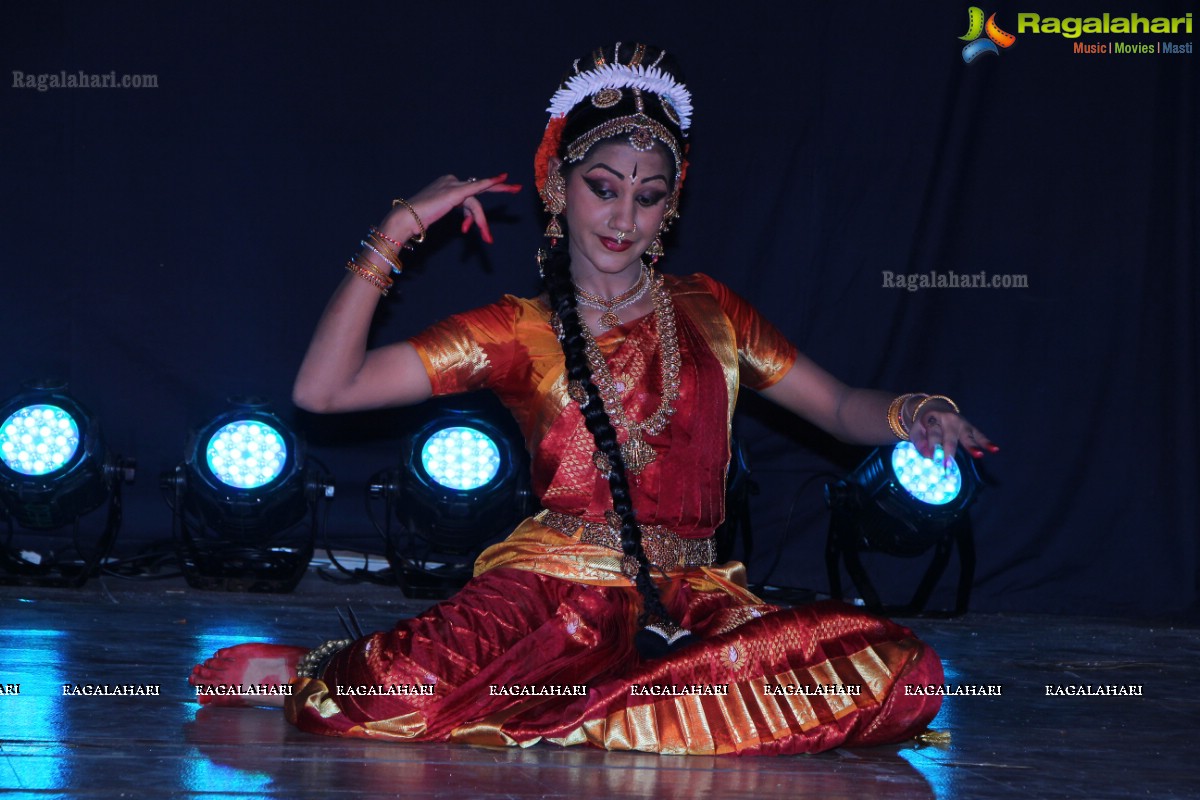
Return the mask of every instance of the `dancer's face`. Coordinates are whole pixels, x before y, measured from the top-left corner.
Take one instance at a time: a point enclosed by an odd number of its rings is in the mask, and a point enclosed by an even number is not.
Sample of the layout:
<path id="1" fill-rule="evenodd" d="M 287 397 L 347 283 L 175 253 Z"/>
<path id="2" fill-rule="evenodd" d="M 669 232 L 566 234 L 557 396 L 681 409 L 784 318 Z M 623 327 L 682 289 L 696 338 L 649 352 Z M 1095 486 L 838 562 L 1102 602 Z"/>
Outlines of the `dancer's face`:
<path id="1" fill-rule="evenodd" d="M 661 144 L 646 152 L 638 151 L 623 138 L 595 146 L 582 162 L 572 165 L 567 176 L 566 214 L 572 269 L 579 279 L 587 269 L 614 276 L 629 269 L 640 270 L 640 258 L 656 237 L 664 217 L 673 179 L 673 163 Z"/>

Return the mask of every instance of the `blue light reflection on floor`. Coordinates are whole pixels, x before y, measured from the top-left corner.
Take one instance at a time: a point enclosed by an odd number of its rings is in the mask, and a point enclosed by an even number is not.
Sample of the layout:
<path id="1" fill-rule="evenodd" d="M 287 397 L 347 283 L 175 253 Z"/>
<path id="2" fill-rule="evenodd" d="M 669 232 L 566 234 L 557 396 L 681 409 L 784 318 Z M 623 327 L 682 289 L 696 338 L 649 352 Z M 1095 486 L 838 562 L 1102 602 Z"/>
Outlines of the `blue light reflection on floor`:
<path id="1" fill-rule="evenodd" d="M 953 756 L 953 739 L 949 745 L 926 745 L 901 749 L 898 754 L 907 761 L 926 779 L 938 800 L 949 800 L 959 797 L 957 793 L 955 768 L 949 763 Z M 958 729 L 956 697 L 945 697 L 938 714 L 929 726 L 932 731 L 955 733 Z M 949 660 L 943 660 L 945 683 L 949 685 L 958 685 L 960 676 Z"/>
<path id="2" fill-rule="evenodd" d="M 70 785 L 70 754 L 61 742 L 69 737 L 71 727 L 61 690 L 64 682 L 62 648 L 66 643 L 63 632 L 58 630 L 0 628 L 0 651 L 5 654 L 0 684 L 20 684 L 20 695 L 0 695 L 0 737 L 11 771 L 0 772 L 0 790 L 19 788 L 40 791 L 64 789 Z"/>
<path id="3" fill-rule="evenodd" d="M 202 792 L 228 794 L 261 794 L 270 789 L 273 779 L 265 773 L 246 771 L 215 763 L 198 751 L 195 761 L 181 760 L 180 784 L 186 789 L 193 792 Z"/>
<path id="4" fill-rule="evenodd" d="M 245 794 L 266 792 L 272 784 L 272 777 L 266 773 L 242 770 L 214 762 L 200 748 L 193 748 L 194 760 L 185 759 L 180 761 L 179 785 L 185 789 L 194 792 L 232 793 Z M 263 641 L 262 629 L 241 623 L 228 623 L 204 627 L 195 637 L 194 657 L 197 664 L 202 662 L 220 649 L 251 641 Z M 192 720 L 201 706 L 193 703 L 187 713 L 187 720 Z"/>

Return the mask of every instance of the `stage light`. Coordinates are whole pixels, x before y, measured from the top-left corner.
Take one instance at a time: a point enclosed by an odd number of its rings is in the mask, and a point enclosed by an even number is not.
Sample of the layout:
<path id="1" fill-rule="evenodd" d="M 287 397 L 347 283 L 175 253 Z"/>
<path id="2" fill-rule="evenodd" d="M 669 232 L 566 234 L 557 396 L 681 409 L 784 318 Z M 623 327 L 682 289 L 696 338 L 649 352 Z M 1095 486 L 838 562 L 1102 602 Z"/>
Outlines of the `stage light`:
<path id="1" fill-rule="evenodd" d="M 34 404 L 19 408 L 0 425 L 0 459 L 13 471 L 26 475 L 40 476 L 61 469 L 78 451 L 80 440 L 79 426 L 72 415 L 58 406 L 46 404 Z"/>
<path id="2" fill-rule="evenodd" d="M 934 506 L 941 506 L 952 502 L 960 496 L 962 487 L 962 474 L 955 460 L 943 467 L 921 455 L 911 442 L 901 442 L 893 448 L 891 459 L 892 471 L 901 487 L 919 502 Z"/>
<path id="3" fill-rule="evenodd" d="M 528 473 L 528 462 L 519 432 L 499 414 L 478 402 L 472 406 L 448 405 L 430 411 L 430 418 L 402 440 L 400 467 L 378 473 L 370 480 L 369 497 L 385 501 L 382 525 L 376 524 L 384 538 L 388 560 L 404 592 L 411 597 L 442 597 L 461 586 L 470 576 L 476 556 L 532 510 Z"/>
<path id="4" fill-rule="evenodd" d="M 162 484 L 173 513 L 176 546 L 185 578 L 195 588 L 258 591 L 291 591 L 301 579 L 311 559 L 318 528 L 325 523 L 318 510 L 335 495 L 332 479 L 320 464 L 306 455 L 302 440 L 261 400 L 232 400 L 233 409 L 219 415 L 190 435 L 183 463 L 163 476 Z"/>
<path id="5" fill-rule="evenodd" d="M 266 422 L 253 419 L 236 419 L 217 430 L 207 441 L 205 462 L 210 472 L 226 486 L 243 489 L 258 489 L 277 479 L 283 471 L 287 460 L 288 449 L 280 431 Z"/>
<path id="6" fill-rule="evenodd" d="M 922 610 L 946 567 L 955 544 L 958 548 L 960 571 L 955 613 L 963 613 L 967 610 L 974 569 L 974 541 L 967 510 L 975 498 L 980 484 L 972 459 L 960 448 L 949 465 L 922 456 L 911 442 L 901 442 L 894 446 L 877 449 L 845 479 L 826 485 L 826 498 L 832 512 L 825 558 L 833 597 L 840 598 L 842 592 L 840 563 L 844 558 L 847 570 L 869 609 L 891 613 L 914 613 Z M 899 557 L 916 557 L 934 548 L 934 555 L 908 605 L 884 606 L 858 555 L 864 552 L 876 552 Z"/>
<path id="7" fill-rule="evenodd" d="M 97 420 L 69 393 L 62 382 L 45 381 L 29 384 L 26 391 L 0 405 L 0 516 L 8 526 L 8 542 L 0 549 L 1 583 L 81 586 L 109 553 L 121 525 L 121 487 L 134 478 L 134 462 L 107 453 Z M 83 518 L 107 503 L 108 509 L 103 529 L 93 537 L 82 531 Z M 34 537 L 17 537 L 16 528 L 40 532 Z"/>
<path id="8" fill-rule="evenodd" d="M 476 428 L 456 426 L 438 429 L 429 436 L 421 447 L 421 465 L 430 478 L 443 487 L 454 490 L 468 492 L 484 487 L 495 479 L 500 469 L 501 460 L 499 447 L 489 434 Z"/>

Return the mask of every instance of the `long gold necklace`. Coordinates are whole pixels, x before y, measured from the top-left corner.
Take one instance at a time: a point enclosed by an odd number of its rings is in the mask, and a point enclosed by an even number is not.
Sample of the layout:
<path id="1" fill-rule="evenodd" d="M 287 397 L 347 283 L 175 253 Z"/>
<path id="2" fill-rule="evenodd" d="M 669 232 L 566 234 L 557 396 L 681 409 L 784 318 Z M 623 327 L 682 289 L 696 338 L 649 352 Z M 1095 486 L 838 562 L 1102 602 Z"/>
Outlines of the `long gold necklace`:
<path id="1" fill-rule="evenodd" d="M 674 403 L 679 397 L 681 363 L 673 304 L 663 278 L 650 270 L 648 277 L 655 308 L 654 313 L 660 348 L 660 368 L 662 392 L 659 407 L 643 421 L 637 422 L 627 417 L 621 395 L 625 389 L 624 384 L 615 380 L 600 349 L 586 324 L 581 327 L 593 379 L 612 425 L 626 429 L 628 436 L 621 449 L 626 468 L 636 476 L 657 458 L 657 452 L 643 439 L 644 435 L 658 435 L 666 428 L 675 412 Z M 592 457 L 596 467 L 605 475 L 611 471 L 609 460 L 602 452 L 596 451 Z M 587 402 L 587 396 L 580 385 L 569 386 L 569 394 L 582 408 Z"/>

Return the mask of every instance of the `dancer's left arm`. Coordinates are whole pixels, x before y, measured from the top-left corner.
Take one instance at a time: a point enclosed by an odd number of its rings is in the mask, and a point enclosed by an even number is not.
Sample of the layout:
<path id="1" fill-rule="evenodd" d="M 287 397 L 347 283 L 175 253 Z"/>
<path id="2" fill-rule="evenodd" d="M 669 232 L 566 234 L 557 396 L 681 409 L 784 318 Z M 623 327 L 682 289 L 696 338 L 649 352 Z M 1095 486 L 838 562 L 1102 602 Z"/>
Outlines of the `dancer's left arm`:
<path id="1" fill-rule="evenodd" d="M 804 355 L 799 354 L 794 364 L 778 382 L 760 392 L 763 396 L 806 419 L 842 441 L 855 444 L 876 445 L 894 444 L 897 440 L 887 422 L 888 409 L 896 395 L 882 391 L 850 387 L 843 383 Z M 986 452 L 997 452 L 999 448 L 946 401 L 936 398 L 922 405 L 919 419 L 912 421 L 912 415 L 921 398 L 915 397 L 906 401 L 901 412 L 909 426 L 910 438 L 921 453 L 933 459 L 936 447 L 943 447 L 947 463 L 954 457 L 957 447 L 962 446 L 976 459 Z"/>

